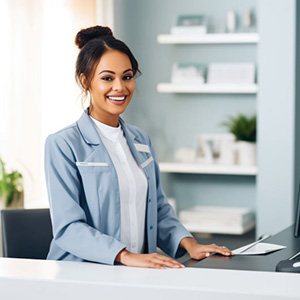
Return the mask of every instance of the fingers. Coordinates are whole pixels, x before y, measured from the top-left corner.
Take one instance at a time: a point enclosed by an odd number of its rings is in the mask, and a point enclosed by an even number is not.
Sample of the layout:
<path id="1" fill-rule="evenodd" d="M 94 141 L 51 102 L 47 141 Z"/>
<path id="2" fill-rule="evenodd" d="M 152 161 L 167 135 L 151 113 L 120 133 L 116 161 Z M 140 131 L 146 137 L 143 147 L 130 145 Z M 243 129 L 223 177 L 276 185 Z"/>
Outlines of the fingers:
<path id="1" fill-rule="evenodd" d="M 219 246 L 215 244 L 207 245 L 199 245 L 199 244 L 194 247 L 193 247 L 192 251 L 189 252 L 190 256 L 194 259 L 200 260 L 209 256 L 216 253 L 226 256 L 230 256 L 233 254 L 232 253 L 227 247 L 223 246 Z"/>
<path id="2" fill-rule="evenodd" d="M 185 266 L 175 260 L 165 256 L 156 253 L 154 254 L 150 254 L 148 260 L 149 258 L 149 263 L 153 266 L 151 267 L 168 268 L 182 268 Z"/>
<path id="3" fill-rule="evenodd" d="M 205 252 L 199 251 L 200 252 L 193 253 L 191 256 L 191 258 L 198 260 L 201 260 L 211 255 L 210 254 L 209 252 Z"/>
<path id="4" fill-rule="evenodd" d="M 205 246 L 203 250 L 210 254 L 213 253 L 217 253 L 221 254 L 225 256 L 231 256 L 232 254 L 231 252 L 227 247 L 223 246 L 219 246 L 215 244 L 213 244 Z"/>
<path id="5" fill-rule="evenodd" d="M 227 247 L 223 246 L 215 246 L 214 248 L 215 252 L 221 254 L 225 256 L 229 256 L 233 254 L 231 252 Z"/>
<path id="6" fill-rule="evenodd" d="M 155 268 L 159 269 L 166 268 L 184 268 L 185 266 L 173 259 L 156 253 L 148 254 L 141 254 L 129 253 L 122 262 L 124 264 L 128 266 L 138 267 Z"/>

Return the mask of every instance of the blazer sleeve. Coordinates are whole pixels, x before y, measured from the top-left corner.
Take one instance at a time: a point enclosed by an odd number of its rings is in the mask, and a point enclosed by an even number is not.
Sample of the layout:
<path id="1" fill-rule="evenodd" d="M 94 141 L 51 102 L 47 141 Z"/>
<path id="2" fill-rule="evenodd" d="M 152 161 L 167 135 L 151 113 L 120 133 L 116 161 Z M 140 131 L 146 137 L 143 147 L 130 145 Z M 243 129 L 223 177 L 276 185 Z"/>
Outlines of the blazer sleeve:
<path id="1" fill-rule="evenodd" d="M 48 136 L 45 146 L 45 171 L 52 223 L 54 242 L 62 249 L 84 260 L 113 265 L 115 258 L 120 251 L 127 246 L 109 235 L 104 234 L 87 224 L 86 214 L 80 205 L 80 201 L 83 191 L 82 183 L 77 169 L 75 156 L 65 137 L 58 134 Z"/>
<path id="2" fill-rule="evenodd" d="M 157 231 L 157 243 L 158 247 L 162 249 L 166 253 L 171 256 L 177 258 L 185 254 L 186 250 L 180 247 L 180 242 L 184 237 L 193 237 L 180 222 L 176 216 L 173 208 L 168 202 L 167 198 L 162 188 L 160 177 L 160 172 L 158 164 L 155 155 L 154 151 L 151 145 L 151 141 L 149 139 L 149 143 L 152 155 L 154 159 L 156 180 L 157 202 L 157 214 L 158 218 Z"/>

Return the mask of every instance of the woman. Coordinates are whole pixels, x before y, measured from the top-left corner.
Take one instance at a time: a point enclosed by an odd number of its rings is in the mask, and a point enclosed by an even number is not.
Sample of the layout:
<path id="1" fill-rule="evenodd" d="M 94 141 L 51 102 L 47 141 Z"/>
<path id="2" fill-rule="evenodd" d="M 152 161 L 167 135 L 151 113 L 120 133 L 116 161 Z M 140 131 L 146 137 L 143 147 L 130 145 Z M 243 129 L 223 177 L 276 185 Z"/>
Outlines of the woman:
<path id="1" fill-rule="evenodd" d="M 192 258 L 201 259 L 214 252 L 229 256 L 231 252 L 226 248 L 215 245 L 200 245 L 178 221 L 161 188 L 158 166 L 148 136 L 139 129 L 126 123 L 120 116 L 126 109 L 131 100 L 135 87 L 135 77 L 140 73 L 137 62 L 130 50 L 123 42 L 114 38 L 109 27 L 96 26 L 82 30 L 77 34 L 75 42 L 80 49 L 76 65 L 76 79 L 85 93 L 90 95 L 90 105 L 77 122 L 47 137 L 45 152 L 45 167 L 54 237 L 48 255 L 48 259 L 98 262 L 98 263 L 157 268 L 178 268 L 184 266 L 174 259 L 156 253 L 156 247 L 159 247 L 170 256 L 176 258 L 182 255 L 187 251 Z"/>

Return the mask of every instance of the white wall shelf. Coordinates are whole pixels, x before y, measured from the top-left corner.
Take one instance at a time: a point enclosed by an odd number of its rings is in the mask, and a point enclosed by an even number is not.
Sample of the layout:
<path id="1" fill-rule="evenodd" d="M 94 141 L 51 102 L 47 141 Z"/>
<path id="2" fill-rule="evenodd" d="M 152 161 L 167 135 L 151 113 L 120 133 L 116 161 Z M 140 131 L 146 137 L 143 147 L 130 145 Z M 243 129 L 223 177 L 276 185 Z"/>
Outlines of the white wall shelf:
<path id="1" fill-rule="evenodd" d="M 244 44 L 259 43 L 259 35 L 256 33 L 246 33 L 220 34 L 214 33 L 216 34 L 191 35 L 193 34 L 180 35 L 168 34 L 162 34 L 158 35 L 157 39 L 160 44 Z"/>
<path id="2" fill-rule="evenodd" d="M 196 163 L 188 163 L 166 162 L 159 162 L 160 171 L 163 173 L 174 173 L 195 174 L 199 174 L 234 175 L 240 175 L 253 176 L 257 175 L 257 166 L 241 166 L 235 165 L 231 166 L 221 165 L 207 165 Z"/>
<path id="3" fill-rule="evenodd" d="M 226 84 L 213 84 L 191 85 L 182 84 L 164 83 L 159 83 L 157 86 L 157 91 L 161 93 L 194 93 L 217 94 L 256 94 L 258 90 L 257 84 L 242 85 L 240 84 L 230 85 Z"/>

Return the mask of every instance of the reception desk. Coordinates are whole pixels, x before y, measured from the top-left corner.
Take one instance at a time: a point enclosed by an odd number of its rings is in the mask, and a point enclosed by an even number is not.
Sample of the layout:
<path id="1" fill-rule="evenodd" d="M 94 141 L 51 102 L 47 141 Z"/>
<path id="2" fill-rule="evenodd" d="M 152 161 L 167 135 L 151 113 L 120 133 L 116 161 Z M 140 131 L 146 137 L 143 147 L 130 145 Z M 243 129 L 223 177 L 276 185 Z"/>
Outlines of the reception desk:
<path id="1" fill-rule="evenodd" d="M 230 270 L 226 270 L 199 268 L 167 269 L 160 270 L 119 266 L 109 266 L 90 263 L 68 262 L 0 258 L 0 299 L 11 300 L 17 299 L 26 300 L 52 300 L 69 299 L 73 300 L 92 299 L 128 299 L 132 300 L 139 299 L 147 300 L 162 299 L 190 299 L 203 299 L 207 300 L 220 299 L 240 300 L 259 299 L 277 300 L 282 299 L 300 299 L 299 285 L 300 279 L 300 274 Z"/>
<path id="2" fill-rule="evenodd" d="M 263 242 L 282 245 L 287 247 L 285 249 L 264 255 L 246 256 L 240 256 L 226 257 L 218 255 L 215 255 L 208 258 L 200 261 L 190 260 L 185 263 L 186 266 L 191 267 L 199 268 L 222 269 L 245 270 L 261 271 L 274 272 L 279 261 L 287 259 L 292 256 L 296 253 L 300 252 L 300 237 L 296 238 L 294 236 L 294 226 L 290 226 L 273 236 Z M 232 249 L 234 249 L 233 245 L 227 245 Z M 300 284 L 300 273 L 299 276 L 299 286 Z M 300 298 L 300 292 L 299 294 L 299 300 Z"/>
<path id="3" fill-rule="evenodd" d="M 26 300 L 58 300 L 109 299 L 148 300 L 169 299 L 176 300 L 189 299 L 187 300 L 200 299 L 211 300 L 215 299 L 246 300 L 252 299 L 259 300 L 300 299 L 300 274 L 280 273 L 274 272 L 277 262 L 287 258 L 300 250 L 300 239 L 293 236 L 293 228 L 289 227 L 266 241 L 267 242 L 285 245 L 286 249 L 274 253 L 261 256 L 240 256 L 226 257 L 215 255 L 201 261 L 189 260 L 185 262 L 186 268 L 180 269 L 151 269 L 120 266 L 110 266 L 92 263 L 53 261 L 5 258 L 0 258 L 0 299 L 11 300 L 17 299 Z"/>

